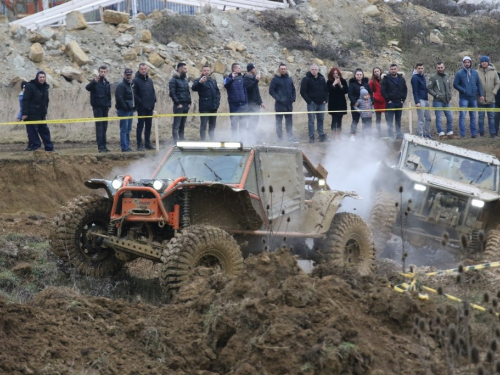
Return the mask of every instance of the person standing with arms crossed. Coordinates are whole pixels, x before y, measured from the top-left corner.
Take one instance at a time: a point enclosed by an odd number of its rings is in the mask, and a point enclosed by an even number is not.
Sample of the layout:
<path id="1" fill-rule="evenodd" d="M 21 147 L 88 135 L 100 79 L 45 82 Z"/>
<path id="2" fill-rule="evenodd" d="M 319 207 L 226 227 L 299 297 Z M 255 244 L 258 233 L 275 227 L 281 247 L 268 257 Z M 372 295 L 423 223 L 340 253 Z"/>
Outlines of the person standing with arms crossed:
<path id="1" fill-rule="evenodd" d="M 111 104 L 111 93 L 110 84 L 106 77 L 107 73 L 107 67 L 103 65 L 99 67 L 98 73 L 86 87 L 86 90 L 90 92 L 90 101 L 93 111 L 94 118 L 107 118 Z M 106 135 L 108 126 L 108 120 L 95 121 L 96 136 L 96 140 L 99 152 L 107 152 L 111 151 L 107 147 Z"/>

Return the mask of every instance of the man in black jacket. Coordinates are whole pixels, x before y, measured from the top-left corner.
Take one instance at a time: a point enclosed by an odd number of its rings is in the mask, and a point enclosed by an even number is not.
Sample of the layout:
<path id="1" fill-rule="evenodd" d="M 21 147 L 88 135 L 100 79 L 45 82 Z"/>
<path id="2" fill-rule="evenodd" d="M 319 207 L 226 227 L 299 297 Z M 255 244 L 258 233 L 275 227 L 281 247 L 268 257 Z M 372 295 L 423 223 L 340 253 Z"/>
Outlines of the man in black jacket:
<path id="1" fill-rule="evenodd" d="M 148 67 L 146 63 L 141 63 L 133 81 L 134 87 L 134 95 L 136 102 L 137 115 L 140 117 L 143 116 L 153 116 L 153 113 L 156 101 L 156 96 L 153 82 L 148 74 Z M 138 118 L 136 133 L 137 145 L 137 151 L 153 150 L 154 148 L 151 143 L 150 139 L 152 123 L 152 117 L 146 118 Z M 142 141 L 142 134 L 144 128 L 144 145 Z"/>
<path id="2" fill-rule="evenodd" d="M 261 77 L 257 72 L 255 65 L 252 63 L 247 64 L 247 73 L 243 77 L 243 84 L 247 91 L 248 99 L 248 112 L 253 113 L 260 113 L 260 109 L 266 107 L 263 103 L 258 85 Z M 260 115 L 253 115 L 248 117 L 248 124 L 252 124 L 256 130 L 259 121 Z"/>
<path id="3" fill-rule="evenodd" d="M 302 80 L 301 84 L 300 93 L 307 104 L 307 112 L 314 112 L 325 111 L 325 105 L 328 100 L 328 92 L 325 78 L 319 71 L 319 67 L 314 64 L 310 66 L 310 70 Z M 324 112 L 320 113 L 308 113 L 308 128 L 309 142 L 314 144 L 314 122 L 316 116 L 317 124 L 317 129 L 320 143 L 321 142 L 325 141 L 326 137 L 323 130 L 324 116 Z"/>
<path id="4" fill-rule="evenodd" d="M 279 67 L 278 71 L 272 79 L 269 90 L 270 95 L 276 100 L 275 105 L 275 112 L 291 112 L 288 114 L 284 115 L 285 119 L 287 136 L 288 136 L 288 141 L 292 143 L 299 143 L 293 136 L 293 125 L 292 118 L 293 104 L 296 99 L 296 90 L 292 79 L 288 74 L 286 65 L 282 63 Z M 276 130 L 279 140 L 283 139 L 282 123 L 283 115 L 277 113 L 276 118 Z"/>
<path id="5" fill-rule="evenodd" d="M 172 77 L 169 83 L 169 95 L 172 99 L 174 104 L 173 110 L 174 114 L 188 114 L 192 102 L 187 77 L 187 69 L 186 64 L 181 62 L 177 64 L 177 70 L 172 72 Z M 174 143 L 178 140 L 184 140 L 184 129 L 187 118 L 187 116 L 175 116 L 174 118 L 172 132 Z"/>
<path id="6" fill-rule="evenodd" d="M 90 92 L 90 100 L 93 111 L 94 118 L 107 118 L 111 104 L 111 95 L 110 82 L 106 79 L 107 71 L 107 66 L 100 66 L 98 75 L 94 77 L 90 83 L 86 86 L 86 90 Z M 107 148 L 106 136 L 108 124 L 107 120 L 103 121 L 95 121 L 96 131 L 96 140 L 99 152 L 110 152 Z"/>
<path id="7" fill-rule="evenodd" d="M 49 86 L 46 82 L 46 73 L 40 70 L 36 75 L 35 79 L 30 81 L 30 82 L 26 87 L 23 97 L 22 120 L 32 121 L 45 120 L 47 115 L 49 100 Z M 30 125 L 28 131 L 29 142 L 32 147 L 32 152 L 40 148 L 43 141 L 45 151 L 54 151 L 54 145 L 51 139 L 49 127 L 46 123 L 39 123 L 41 124 Z"/>
<path id="8" fill-rule="evenodd" d="M 202 69 L 202 76 L 194 81 L 191 89 L 198 92 L 199 96 L 199 109 L 200 113 L 209 113 L 213 114 L 217 113 L 218 108 L 220 104 L 220 92 L 216 80 L 211 77 L 210 67 L 204 66 Z M 214 135 L 217 117 L 213 115 L 211 116 L 201 116 L 200 133 L 200 137 L 202 141 L 206 139 L 206 135 L 207 121 L 209 125 L 208 133 L 210 141 L 214 140 Z"/>
<path id="9" fill-rule="evenodd" d="M 132 116 L 135 109 L 135 102 L 132 78 L 133 70 L 128 68 L 124 72 L 124 79 L 117 85 L 115 93 L 115 107 L 117 110 L 117 115 L 120 117 L 127 117 Z M 134 151 L 130 147 L 130 134 L 132 127 L 132 118 L 120 120 L 120 146 L 122 152 L 130 152 Z"/>
<path id="10" fill-rule="evenodd" d="M 396 130 L 396 139 L 402 139 L 403 137 L 401 130 L 401 126 L 402 108 L 407 96 L 407 86 L 404 77 L 400 74 L 398 74 L 398 66 L 395 64 L 391 64 L 390 69 L 390 74 L 384 77 L 381 84 L 381 93 L 386 102 L 386 110 L 385 114 L 388 128 L 389 137 L 393 137 L 393 120 L 395 116 Z"/>

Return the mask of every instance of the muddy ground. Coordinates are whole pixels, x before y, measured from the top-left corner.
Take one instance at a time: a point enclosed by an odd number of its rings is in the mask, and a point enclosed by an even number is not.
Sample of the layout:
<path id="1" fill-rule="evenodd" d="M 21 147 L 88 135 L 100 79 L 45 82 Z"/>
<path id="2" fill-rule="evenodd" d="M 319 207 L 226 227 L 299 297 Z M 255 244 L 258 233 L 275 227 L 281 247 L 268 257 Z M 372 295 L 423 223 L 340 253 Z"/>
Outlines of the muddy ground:
<path id="1" fill-rule="evenodd" d="M 311 274 L 305 274 L 286 249 L 247 258 L 243 276 L 233 279 L 201 269 L 198 276 L 180 292 L 180 297 L 173 301 L 166 300 L 158 283 L 156 267 L 147 261 L 134 261 L 117 277 L 100 280 L 79 276 L 73 270 L 62 267 L 52 253 L 47 240 L 50 223 L 61 204 L 78 195 L 88 193 L 82 182 L 91 177 L 111 178 L 132 168 L 146 172 L 161 156 L 154 153 L 96 154 L 92 143 L 58 144 L 58 154 L 21 152 L 18 144 L 0 145 L 0 231 L 0 373 L 5 374 L 375 374 L 476 374 L 478 365 L 488 372 L 495 369 L 498 353 L 496 339 L 499 280 L 497 269 L 467 273 L 457 282 L 457 274 L 434 277 L 419 276 L 419 283 L 486 306 L 492 311 L 484 313 L 431 293 L 428 300 L 421 300 L 415 294 L 394 292 L 386 285 L 405 281 L 398 273 L 402 266 L 387 260 L 377 260 L 377 274 L 364 277 L 327 265 L 316 268 Z M 330 145 L 301 145 L 315 162 L 321 161 Z M 481 139 L 469 147 L 489 152 L 498 150 L 495 140 Z M 463 353 L 477 348 L 478 364 L 469 363 Z M 399 147 L 391 142 L 382 146 L 391 154 Z M 419 267 L 418 272 L 430 272 L 433 267 Z M 486 291 L 488 303 L 483 302 Z"/>

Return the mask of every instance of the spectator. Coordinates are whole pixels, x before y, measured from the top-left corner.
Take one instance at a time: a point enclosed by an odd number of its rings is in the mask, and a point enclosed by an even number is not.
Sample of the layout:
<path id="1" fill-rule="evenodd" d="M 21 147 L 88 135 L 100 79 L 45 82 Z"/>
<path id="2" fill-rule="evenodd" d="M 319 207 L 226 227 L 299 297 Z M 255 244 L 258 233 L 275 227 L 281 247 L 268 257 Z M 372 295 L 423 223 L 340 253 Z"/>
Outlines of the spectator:
<path id="1" fill-rule="evenodd" d="M 231 67 L 231 73 L 224 79 L 224 86 L 227 91 L 230 113 L 244 113 L 248 111 L 248 94 L 243 82 L 243 77 L 241 71 L 241 66 L 237 63 L 233 63 Z M 234 140 L 238 135 L 238 127 L 240 130 L 240 139 L 243 139 L 247 128 L 247 116 L 241 115 L 230 115 L 231 127 L 231 131 Z"/>
<path id="2" fill-rule="evenodd" d="M 391 64 L 390 69 L 390 74 L 384 77 L 381 84 L 381 92 L 386 102 L 386 118 L 389 138 L 393 136 L 393 121 L 395 117 L 396 135 L 396 139 L 402 139 L 403 137 L 401 130 L 402 107 L 407 97 L 407 86 L 404 77 L 400 74 L 398 74 L 398 68 L 397 64 Z"/>
<path id="3" fill-rule="evenodd" d="M 342 78 L 342 74 L 338 68 L 331 68 L 328 74 L 327 88 L 329 93 L 328 104 L 328 109 L 332 118 L 331 128 L 334 139 L 340 140 L 342 121 L 343 116 L 347 113 L 347 106 L 346 95 L 348 92 L 348 86 L 346 80 Z"/>
<path id="4" fill-rule="evenodd" d="M 499 133 L 500 117 L 500 112 L 495 112 L 495 128 L 496 134 L 498 137 Z M 500 89 L 495 96 L 495 108 L 500 109 Z M 500 80 L 500 73 L 497 73 L 497 74 Z"/>
<path id="5" fill-rule="evenodd" d="M 484 95 L 478 73 L 472 67 L 472 60 L 469 56 L 465 56 L 462 62 L 463 68 L 456 73 L 453 86 L 459 93 L 459 107 L 464 108 L 477 108 L 477 97 L 479 96 L 481 103 L 484 99 Z M 469 111 L 470 123 L 470 128 L 471 138 L 477 138 L 476 117 L 476 112 L 472 110 Z M 459 129 L 461 138 L 466 138 L 466 129 L 465 125 L 466 111 L 460 111 L 459 118 Z"/>
<path id="6" fill-rule="evenodd" d="M 20 110 L 18 114 L 17 119 L 18 121 L 22 121 L 22 116 L 23 100 L 25 89 L 28 82 L 24 81 L 21 82 L 21 87 L 22 89 L 19 95 L 19 100 Z M 27 147 L 24 151 L 32 151 L 32 146 L 29 141 L 29 126 L 31 125 L 26 125 L 26 129 L 28 137 L 28 143 Z"/>
<path id="7" fill-rule="evenodd" d="M 108 116 L 111 105 L 111 95 L 110 82 L 106 79 L 107 71 L 107 67 L 103 65 L 99 67 L 98 73 L 86 87 L 86 90 L 90 92 L 90 101 L 93 111 L 94 118 L 107 118 Z M 99 152 L 107 152 L 111 151 L 107 148 L 106 133 L 107 133 L 108 121 L 95 121 L 96 135 L 96 140 Z"/>
<path id="8" fill-rule="evenodd" d="M 427 86 L 428 93 L 433 97 L 433 107 L 438 108 L 449 108 L 452 97 L 451 86 L 451 82 L 449 74 L 445 73 L 445 65 L 441 62 L 436 63 L 436 72 L 429 79 Z M 435 110 L 436 122 L 436 126 L 439 138 L 443 138 L 445 134 L 442 128 L 441 116 L 443 111 L 447 121 L 446 130 L 446 134 L 449 138 L 453 138 L 453 116 L 451 111 L 447 110 Z"/>
<path id="9" fill-rule="evenodd" d="M 157 101 L 155 91 L 154 84 L 148 73 L 148 67 L 146 63 L 141 63 L 133 81 L 134 95 L 136 103 L 137 114 L 139 117 L 146 116 L 152 116 L 145 118 L 138 118 L 136 133 L 137 145 L 137 151 L 145 151 L 145 149 L 151 150 L 156 149 L 152 146 L 150 136 L 151 136 L 152 120 L 153 113 L 156 101 Z M 142 141 L 142 134 L 144 128 L 144 144 Z"/>
<path id="10" fill-rule="evenodd" d="M 411 79 L 411 82 L 414 100 L 416 105 L 420 109 L 417 109 L 418 121 L 418 135 L 422 137 L 432 139 L 430 132 L 430 127 L 431 119 L 430 110 L 424 108 L 429 108 L 428 94 L 427 89 L 426 79 L 424 73 L 424 67 L 423 63 L 417 63 Z"/>
<path id="11" fill-rule="evenodd" d="M 260 92 L 258 85 L 260 81 L 260 74 L 257 73 L 255 65 L 252 63 L 247 64 L 247 73 L 243 77 L 243 81 L 246 91 L 247 89 L 248 103 L 248 113 L 260 113 L 261 108 L 265 108 L 264 104 L 261 97 Z M 258 115 L 253 115 L 248 117 L 247 121 L 252 124 L 252 128 L 256 130 L 258 125 L 260 116 Z"/>
<path id="12" fill-rule="evenodd" d="M 324 142 L 326 138 L 323 128 L 325 106 L 328 100 L 328 92 L 325 78 L 319 71 L 319 67 L 314 64 L 310 66 L 310 70 L 302 80 L 301 84 L 300 93 L 302 97 L 307 103 L 307 112 L 322 112 L 320 113 L 308 113 L 308 125 L 309 143 L 314 143 L 314 122 L 316 116 L 318 137 L 320 142 Z"/>
<path id="13" fill-rule="evenodd" d="M 378 134 L 378 138 L 382 138 L 381 121 L 382 113 L 384 113 L 386 104 L 381 92 L 381 87 L 382 73 L 380 67 L 375 67 L 372 72 L 372 77 L 369 83 L 371 89 L 373 94 L 373 100 L 374 109 L 376 110 L 375 114 L 376 120 L 376 125 Z"/>
<path id="14" fill-rule="evenodd" d="M 184 130 L 187 119 L 186 115 L 189 111 L 192 102 L 187 77 L 187 69 L 186 64 L 181 62 L 177 64 L 177 70 L 172 72 L 172 77 L 169 82 L 169 95 L 172 99 L 174 104 L 173 113 L 176 114 L 184 114 L 184 116 L 175 116 L 174 118 L 172 132 L 174 143 L 178 140 L 184 140 Z"/>
<path id="15" fill-rule="evenodd" d="M 366 89 L 363 86 L 360 90 L 360 97 L 357 102 L 356 109 L 360 114 L 362 122 L 363 132 L 363 136 L 370 136 L 371 134 L 372 119 L 373 111 L 373 106 L 370 95 Z M 354 141 L 354 138 L 351 138 L 351 141 Z"/>
<path id="16" fill-rule="evenodd" d="M 194 81 L 191 89 L 198 92 L 199 96 L 199 109 L 200 113 L 207 113 L 216 114 L 219 107 L 221 95 L 217 83 L 215 79 L 212 79 L 211 74 L 210 67 L 204 66 L 202 69 L 202 76 Z M 201 123 L 200 126 L 200 137 L 202 141 L 206 139 L 206 135 L 207 121 L 209 125 L 208 134 L 210 140 L 214 140 L 214 135 L 217 117 L 214 115 L 212 116 L 200 116 Z"/>
<path id="17" fill-rule="evenodd" d="M 46 82 L 46 75 L 44 71 L 38 71 L 34 80 L 31 80 L 26 86 L 23 97 L 22 112 L 22 120 L 33 121 L 41 121 L 46 120 L 49 102 L 49 86 Z M 33 151 L 39 150 L 43 141 L 45 151 L 54 152 L 54 145 L 51 140 L 50 129 L 46 123 L 38 123 L 40 124 L 28 125 L 28 135 L 29 143 Z"/>
<path id="18" fill-rule="evenodd" d="M 270 84 L 269 93 L 275 100 L 275 112 L 290 112 L 284 115 L 280 114 L 276 114 L 276 130 L 278 138 L 281 142 L 283 138 L 282 121 L 285 116 L 285 124 L 288 142 L 293 143 L 299 143 L 293 136 L 293 121 L 292 117 L 293 105 L 296 99 L 296 90 L 292 79 L 288 74 L 286 65 L 282 63 L 279 66 L 278 71 L 273 78 Z"/>
<path id="19" fill-rule="evenodd" d="M 484 94 L 484 98 L 483 102 L 478 104 L 478 108 L 486 108 L 490 109 L 495 108 L 495 97 L 500 87 L 500 81 L 495 67 L 491 64 L 488 56 L 482 56 L 480 59 L 480 65 L 478 69 L 478 73 Z M 494 122 L 495 113 L 492 111 L 487 112 L 489 132 L 491 138 L 496 137 L 495 120 Z M 485 132 L 484 125 L 485 112 L 483 111 L 478 112 L 479 119 L 478 123 L 480 136 L 484 136 Z"/>
<path id="20" fill-rule="evenodd" d="M 351 106 L 351 110 L 352 120 L 350 134 L 351 134 L 350 139 L 351 141 L 355 141 L 355 136 L 360 118 L 360 112 L 356 110 L 358 104 L 358 100 L 361 96 L 360 92 L 361 88 L 365 88 L 370 95 L 373 95 L 367 78 L 365 78 L 362 69 L 357 68 L 355 72 L 354 77 L 349 80 L 348 94 Z"/>
<path id="21" fill-rule="evenodd" d="M 128 117 L 132 116 L 135 109 L 135 100 L 133 86 L 133 81 L 132 77 L 133 73 L 132 69 L 125 69 L 123 78 L 117 85 L 115 93 L 115 109 L 116 107 L 118 117 Z M 122 152 L 130 152 L 134 151 L 130 147 L 130 134 L 132 127 L 132 118 L 120 119 L 120 147 Z"/>

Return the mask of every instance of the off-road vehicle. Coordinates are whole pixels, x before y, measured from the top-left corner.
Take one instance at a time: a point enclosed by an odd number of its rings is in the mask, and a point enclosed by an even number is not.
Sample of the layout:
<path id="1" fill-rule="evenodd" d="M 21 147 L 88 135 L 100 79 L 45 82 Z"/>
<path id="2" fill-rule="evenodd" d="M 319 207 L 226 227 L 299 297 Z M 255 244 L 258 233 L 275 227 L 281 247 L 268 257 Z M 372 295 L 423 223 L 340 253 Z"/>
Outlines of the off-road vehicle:
<path id="1" fill-rule="evenodd" d="M 374 260 L 374 248 L 372 236 L 368 226 L 359 216 L 349 213 L 336 213 L 345 196 L 358 197 L 355 193 L 330 190 L 326 182 L 327 173 L 321 165 L 314 167 L 300 149 L 280 147 L 244 147 L 239 142 L 178 142 L 167 154 L 151 178 L 137 180 L 128 175 L 117 177 L 113 180 L 93 179 L 84 182 L 89 189 L 103 189 L 107 196 L 82 196 L 72 201 L 55 217 L 51 243 L 53 251 L 65 262 L 74 266 L 82 273 L 94 276 L 104 276 L 118 271 L 125 263 L 139 257 L 162 263 L 162 281 L 172 292 L 185 282 L 195 266 L 217 267 L 228 274 L 238 274 L 242 268 L 243 256 L 240 244 L 245 252 L 268 250 L 294 243 L 295 251 L 334 261 L 340 265 L 354 265 L 363 275 L 371 272 Z"/>
<path id="2" fill-rule="evenodd" d="M 447 250 L 458 252 L 464 250 L 475 253 L 484 251 L 484 259 L 497 259 L 500 254 L 500 232 L 497 228 L 500 222 L 499 160 L 494 156 L 419 137 L 405 134 L 396 164 L 391 166 L 382 163 L 373 182 L 373 191 L 377 192 L 375 204 L 371 216 L 371 225 L 378 254 L 382 253 L 391 234 L 401 236 L 416 248 L 426 245 L 436 245 L 438 241 L 448 243 Z"/>

